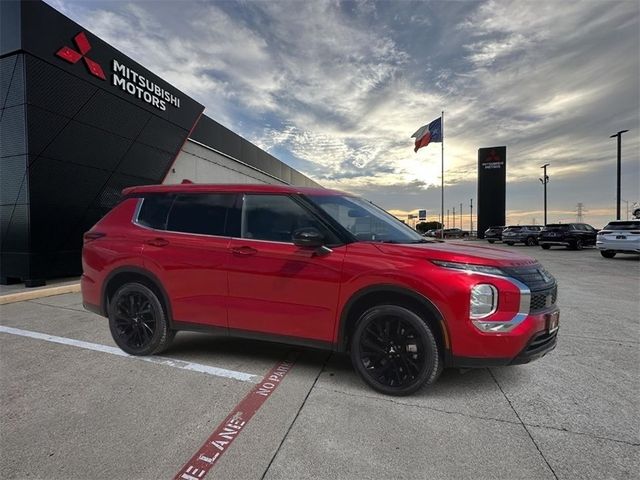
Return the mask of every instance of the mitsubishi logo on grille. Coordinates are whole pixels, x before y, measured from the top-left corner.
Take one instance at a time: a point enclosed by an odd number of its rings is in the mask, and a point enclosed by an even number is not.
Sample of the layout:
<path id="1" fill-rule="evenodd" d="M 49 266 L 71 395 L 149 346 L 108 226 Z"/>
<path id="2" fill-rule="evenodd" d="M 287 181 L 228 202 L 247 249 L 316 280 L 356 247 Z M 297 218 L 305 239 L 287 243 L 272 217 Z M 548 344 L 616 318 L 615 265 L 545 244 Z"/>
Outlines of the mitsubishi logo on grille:
<path id="1" fill-rule="evenodd" d="M 91 74 L 103 80 L 107 80 L 102 68 L 98 63 L 88 58 L 86 55 L 92 48 L 84 32 L 79 32 L 74 38 L 74 42 L 79 52 L 70 47 L 64 46 L 56 52 L 57 56 L 72 64 L 77 63 L 80 59 L 84 59 L 84 63 Z"/>

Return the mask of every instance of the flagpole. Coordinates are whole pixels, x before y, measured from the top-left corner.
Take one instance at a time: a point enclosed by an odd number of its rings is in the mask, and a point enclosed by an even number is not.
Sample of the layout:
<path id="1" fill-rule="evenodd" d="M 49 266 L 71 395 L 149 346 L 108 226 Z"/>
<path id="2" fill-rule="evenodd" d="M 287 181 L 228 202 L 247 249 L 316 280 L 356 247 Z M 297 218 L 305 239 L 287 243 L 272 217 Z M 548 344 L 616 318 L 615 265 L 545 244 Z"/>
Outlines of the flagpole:
<path id="1" fill-rule="evenodd" d="M 444 109 L 441 113 L 441 137 L 442 135 L 441 142 L 441 226 L 442 224 L 441 233 L 441 238 L 444 239 Z"/>

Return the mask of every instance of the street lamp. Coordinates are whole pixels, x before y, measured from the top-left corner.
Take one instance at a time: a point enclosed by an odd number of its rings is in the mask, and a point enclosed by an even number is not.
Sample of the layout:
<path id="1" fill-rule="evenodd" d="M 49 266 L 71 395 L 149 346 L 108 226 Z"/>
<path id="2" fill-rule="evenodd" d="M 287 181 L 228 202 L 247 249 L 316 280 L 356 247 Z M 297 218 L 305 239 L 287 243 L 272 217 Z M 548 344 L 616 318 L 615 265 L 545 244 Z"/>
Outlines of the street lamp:
<path id="1" fill-rule="evenodd" d="M 547 174 L 547 167 L 551 164 L 547 163 L 540 167 L 544 170 L 543 178 L 539 178 L 544 187 L 544 226 L 548 225 L 547 224 L 547 185 L 549 181 L 549 177 Z"/>
<path id="2" fill-rule="evenodd" d="M 616 209 L 616 219 L 620 221 L 620 214 L 621 192 L 621 138 L 622 134 L 630 130 L 622 130 L 613 135 L 610 136 L 611 139 L 617 137 L 617 186 Z"/>

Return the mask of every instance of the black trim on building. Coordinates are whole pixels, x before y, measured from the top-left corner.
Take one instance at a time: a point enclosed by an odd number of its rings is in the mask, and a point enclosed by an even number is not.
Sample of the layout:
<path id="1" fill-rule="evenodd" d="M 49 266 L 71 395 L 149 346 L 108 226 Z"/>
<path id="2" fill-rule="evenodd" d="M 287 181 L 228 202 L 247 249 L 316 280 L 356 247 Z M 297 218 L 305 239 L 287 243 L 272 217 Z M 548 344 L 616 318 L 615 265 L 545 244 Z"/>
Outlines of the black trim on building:
<path id="1" fill-rule="evenodd" d="M 196 141 L 291 184 L 308 185 L 313 182 L 210 118 L 202 116 L 203 106 L 42 1 L 4 1 L 0 2 L 0 197 L 0 284 L 20 279 L 35 284 L 46 278 L 78 275 L 81 271 L 82 235 L 120 200 L 122 190 L 128 186 L 162 183 L 189 135 Z"/>

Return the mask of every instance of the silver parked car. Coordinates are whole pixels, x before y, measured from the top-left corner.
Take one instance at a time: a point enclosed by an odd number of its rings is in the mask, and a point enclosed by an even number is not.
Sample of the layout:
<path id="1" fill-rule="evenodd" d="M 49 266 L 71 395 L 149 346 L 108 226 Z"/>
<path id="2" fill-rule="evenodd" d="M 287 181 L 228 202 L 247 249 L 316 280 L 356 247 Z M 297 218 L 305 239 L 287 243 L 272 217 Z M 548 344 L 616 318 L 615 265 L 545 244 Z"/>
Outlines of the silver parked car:
<path id="1" fill-rule="evenodd" d="M 640 254 L 640 219 L 624 221 L 619 220 L 609 222 L 602 230 L 597 233 L 596 246 L 600 251 L 601 255 L 606 258 L 612 258 L 618 253 Z"/>

